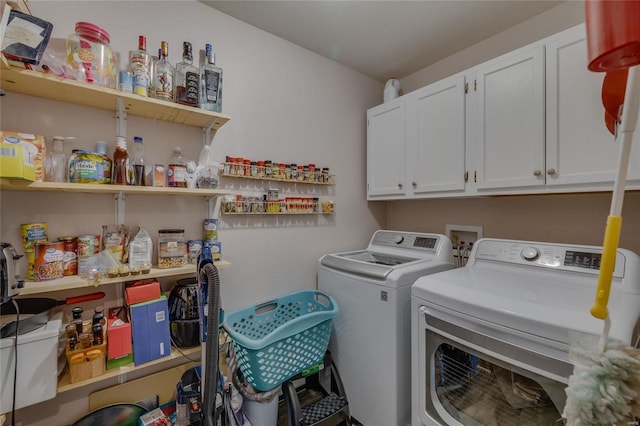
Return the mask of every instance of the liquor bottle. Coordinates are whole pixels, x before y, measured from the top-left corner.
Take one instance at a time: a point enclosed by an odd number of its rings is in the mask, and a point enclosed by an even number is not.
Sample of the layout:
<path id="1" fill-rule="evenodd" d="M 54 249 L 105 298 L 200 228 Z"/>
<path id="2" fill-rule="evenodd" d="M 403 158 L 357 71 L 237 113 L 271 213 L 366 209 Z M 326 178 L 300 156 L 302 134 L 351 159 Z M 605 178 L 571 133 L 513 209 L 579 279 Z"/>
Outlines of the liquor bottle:
<path id="1" fill-rule="evenodd" d="M 155 86 L 155 98 L 169 101 L 173 101 L 173 84 L 174 68 L 168 61 L 168 42 L 162 40 L 161 45 L 160 59 L 156 62 L 155 67 L 154 88 Z"/>
<path id="2" fill-rule="evenodd" d="M 146 37 L 139 35 L 138 50 L 130 51 L 129 57 L 130 69 L 133 80 L 133 92 L 142 96 L 148 96 L 148 89 L 151 76 L 150 75 L 150 56 L 146 51 Z"/>
<path id="3" fill-rule="evenodd" d="M 186 105 L 198 107 L 199 79 L 199 70 L 193 65 L 192 46 L 190 42 L 183 42 L 183 50 L 182 61 L 176 65 L 176 69 L 174 75 L 175 102 Z"/>
<path id="4" fill-rule="evenodd" d="M 205 60 L 201 68 L 200 75 L 200 108 L 221 113 L 222 95 L 222 69 L 215 65 L 215 56 L 211 44 L 205 44 Z"/>

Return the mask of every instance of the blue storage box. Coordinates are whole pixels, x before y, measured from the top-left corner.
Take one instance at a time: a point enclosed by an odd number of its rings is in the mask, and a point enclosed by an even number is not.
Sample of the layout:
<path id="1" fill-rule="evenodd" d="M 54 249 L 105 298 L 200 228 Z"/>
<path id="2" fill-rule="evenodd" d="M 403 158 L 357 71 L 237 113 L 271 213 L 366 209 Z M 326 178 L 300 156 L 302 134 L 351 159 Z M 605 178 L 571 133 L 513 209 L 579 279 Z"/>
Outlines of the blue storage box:
<path id="1" fill-rule="evenodd" d="M 267 391 L 275 388 L 288 379 L 313 366 L 323 360 L 330 338 L 333 318 L 339 313 L 338 305 L 334 298 L 314 290 L 307 290 L 286 295 L 258 305 L 249 307 L 227 314 L 223 326 L 231 338 L 239 367 L 247 382 L 260 391 Z"/>
<path id="2" fill-rule="evenodd" d="M 170 355 L 171 351 L 170 340 L 168 305 L 166 297 L 164 295 L 157 299 L 136 304 L 130 306 L 132 332 L 134 365 L 138 366 L 147 362 Z"/>

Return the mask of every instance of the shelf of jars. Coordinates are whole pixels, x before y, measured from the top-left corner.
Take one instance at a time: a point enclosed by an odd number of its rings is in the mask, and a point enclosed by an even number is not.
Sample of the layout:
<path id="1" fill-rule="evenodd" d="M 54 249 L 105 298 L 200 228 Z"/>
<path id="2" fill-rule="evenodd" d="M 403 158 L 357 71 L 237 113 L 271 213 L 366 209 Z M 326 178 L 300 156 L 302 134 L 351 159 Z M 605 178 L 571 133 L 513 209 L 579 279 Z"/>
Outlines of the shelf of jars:
<path id="1" fill-rule="evenodd" d="M 74 104 L 97 108 L 116 112 L 118 108 L 118 99 L 122 99 L 126 113 L 137 116 L 202 128 L 210 126 L 216 131 L 231 119 L 224 114 L 120 91 L 97 85 L 82 82 L 13 66 L 9 66 L 3 61 L 3 67 L 0 80 L 0 87 L 6 91 Z"/>
<path id="2" fill-rule="evenodd" d="M 329 173 L 329 168 L 316 168 L 314 164 L 302 165 L 279 163 L 270 165 L 258 164 L 265 162 L 259 161 L 254 161 L 244 160 L 242 161 L 227 161 L 223 163 L 223 170 L 220 176 L 225 177 L 257 180 L 319 185 L 335 185 L 335 175 Z"/>
<path id="3" fill-rule="evenodd" d="M 155 278 L 172 277 L 196 274 L 196 265 L 189 264 L 181 267 L 160 269 L 152 267 L 149 273 L 130 274 L 113 278 L 104 277 L 90 280 L 87 278 L 77 275 L 66 276 L 62 278 L 43 281 L 26 281 L 23 288 L 20 291 L 20 296 L 25 296 L 50 292 L 70 290 L 74 289 L 96 287 L 104 285 L 110 285 L 123 282 L 136 281 L 149 278 Z M 231 262 L 224 260 L 219 260 L 214 262 L 215 266 L 219 269 L 231 268 Z"/>
<path id="4" fill-rule="evenodd" d="M 164 370 L 173 366 L 184 364 L 194 361 L 199 361 L 201 356 L 202 351 L 200 346 L 189 348 L 184 348 L 179 351 L 171 346 L 171 352 L 168 356 L 151 361 L 136 367 L 133 363 L 113 369 L 107 370 L 104 374 L 74 383 L 70 383 L 70 376 L 68 370 L 58 378 L 57 394 L 59 394 L 90 385 L 96 383 L 105 382 L 114 378 L 118 378 L 118 384 L 124 383 L 129 380 L 133 380 L 139 376 Z"/>
<path id="5" fill-rule="evenodd" d="M 204 197 L 231 194 L 229 190 L 189 188 L 138 186 L 107 184 L 62 183 L 56 182 L 33 182 L 21 180 L 13 180 L 2 178 L 0 181 L 0 189 L 4 190 L 21 191 L 48 192 L 92 193 L 95 194 L 115 194 L 119 193 L 149 195 L 174 195 Z"/>
<path id="6" fill-rule="evenodd" d="M 303 197 L 289 197 L 279 200 L 269 200 L 265 201 L 258 197 L 248 197 L 237 195 L 237 200 L 226 200 L 221 202 L 221 213 L 225 215 L 327 215 L 334 214 L 335 210 L 335 206 L 333 201 L 321 201 L 317 198 Z"/>

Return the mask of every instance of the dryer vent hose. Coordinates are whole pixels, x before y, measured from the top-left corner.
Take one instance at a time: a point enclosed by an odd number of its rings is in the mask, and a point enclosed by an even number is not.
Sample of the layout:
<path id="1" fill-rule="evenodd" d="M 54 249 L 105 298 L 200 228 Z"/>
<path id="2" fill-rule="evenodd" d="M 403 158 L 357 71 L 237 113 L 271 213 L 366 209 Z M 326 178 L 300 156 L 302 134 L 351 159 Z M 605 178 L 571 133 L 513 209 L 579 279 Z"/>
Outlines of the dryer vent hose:
<path id="1" fill-rule="evenodd" d="M 204 426 L 215 426 L 215 407 L 217 391 L 218 363 L 219 350 L 218 343 L 219 318 L 220 304 L 220 281 L 217 268 L 213 263 L 207 263 L 200 268 L 199 277 L 200 282 L 206 281 L 208 284 L 208 302 L 207 325 L 207 337 L 205 359 L 204 402 L 203 400 Z"/>

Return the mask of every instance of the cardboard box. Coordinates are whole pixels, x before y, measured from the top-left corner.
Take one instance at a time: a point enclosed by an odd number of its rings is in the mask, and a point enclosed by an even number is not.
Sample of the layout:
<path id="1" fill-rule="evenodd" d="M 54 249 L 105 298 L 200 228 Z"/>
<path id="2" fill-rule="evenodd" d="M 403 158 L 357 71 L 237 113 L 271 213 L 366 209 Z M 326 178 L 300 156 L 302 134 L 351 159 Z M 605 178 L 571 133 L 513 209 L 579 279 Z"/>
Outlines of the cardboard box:
<path id="1" fill-rule="evenodd" d="M 165 166 L 161 164 L 153 164 L 152 175 L 152 186 L 157 187 L 164 187 L 165 185 Z"/>
<path id="2" fill-rule="evenodd" d="M 0 135 L 2 139 L 0 145 L 0 177 L 33 181 L 44 181 L 44 161 L 46 153 L 46 148 L 44 136 L 10 131 L 0 131 Z"/>
<path id="3" fill-rule="evenodd" d="M 131 305 L 153 300 L 160 298 L 161 294 L 160 284 L 156 279 L 150 279 L 152 280 L 139 281 L 126 288 L 125 293 L 125 297 L 127 305 Z"/>
<path id="4" fill-rule="evenodd" d="M 164 295 L 158 299 L 129 306 L 132 328 L 134 363 L 137 366 L 153 360 L 161 358 L 170 355 L 170 335 L 169 326 L 168 303 Z"/>
<path id="5" fill-rule="evenodd" d="M 122 307 L 109 308 L 107 322 L 107 360 L 114 360 L 129 356 L 132 352 L 132 337 L 131 324 L 129 320 L 126 308 Z"/>

